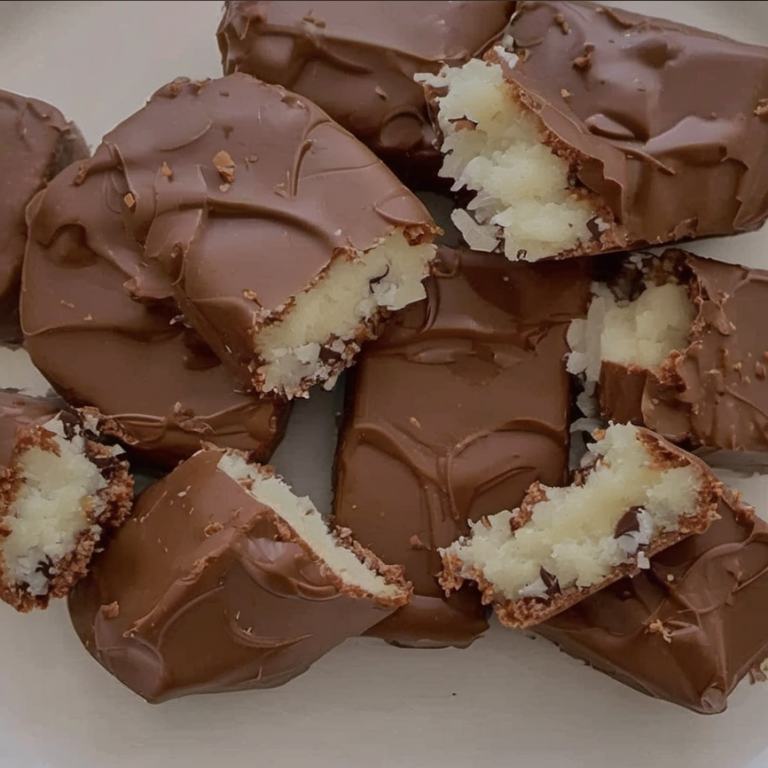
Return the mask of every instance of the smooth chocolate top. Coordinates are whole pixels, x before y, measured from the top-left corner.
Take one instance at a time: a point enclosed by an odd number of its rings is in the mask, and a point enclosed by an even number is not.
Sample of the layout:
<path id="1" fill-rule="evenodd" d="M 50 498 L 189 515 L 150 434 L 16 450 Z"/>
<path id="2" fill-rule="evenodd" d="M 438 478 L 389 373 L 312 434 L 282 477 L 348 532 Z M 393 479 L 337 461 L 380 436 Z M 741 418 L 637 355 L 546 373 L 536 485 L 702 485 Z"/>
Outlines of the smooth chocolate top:
<path id="1" fill-rule="evenodd" d="M 547 128 L 582 155 L 575 171 L 581 183 L 605 199 L 619 224 L 616 248 L 747 231 L 760 226 L 768 215 L 768 50 L 681 25 L 591 3 L 557 2 L 521 2 L 508 30 L 522 59 L 508 75 L 530 95 Z"/>
<path id="2" fill-rule="evenodd" d="M 538 633 L 557 643 L 565 651 L 642 692 L 708 715 L 724 711 L 729 694 L 746 674 L 768 656 L 768 612 L 764 609 L 768 598 L 768 525 L 734 499 L 723 499 L 719 511 L 721 517 L 705 533 L 691 537 L 651 558 L 651 568 L 630 579 L 626 578 L 593 595 L 535 629 Z"/>
<path id="3" fill-rule="evenodd" d="M 457 66 L 482 53 L 503 30 L 516 3 L 499 1 L 341 2 L 227 2 L 217 35 L 225 73 L 244 72 L 270 83 L 278 83 L 314 101 L 334 119 L 359 138 L 403 176 L 416 183 L 434 184 L 439 161 L 422 88 L 413 79 L 418 72 L 438 72 L 442 62 Z"/>
<path id="4" fill-rule="evenodd" d="M 73 625 L 88 651 L 109 671 L 131 689 L 152 703 L 187 694 L 279 686 L 300 674 L 325 653 L 348 637 L 358 635 L 394 608 L 377 605 L 372 598 L 357 597 L 342 589 L 269 508 L 257 502 L 218 467 L 221 451 L 201 451 L 140 495 L 130 519 L 116 534 L 104 552 L 95 558 L 89 575 L 77 585 L 68 602 Z"/>
<path id="5" fill-rule="evenodd" d="M 56 398 L 46 398 L 30 397 L 12 390 L 0 389 L 0 472 L 7 466 L 13 452 L 18 428 L 34 425 L 42 425 L 49 421 L 61 411 L 62 403 Z"/>
<path id="6" fill-rule="evenodd" d="M 78 130 L 54 107 L 44 102 L 0 90 L 0 315 L 0 341 L 16 340 L 18 336 L 18 320 L 16 312 L 19 282 L 26 238 L 25 209 L 30 200 L 55 174 L 72 161 L 87 156 L 87 148 Z"/>
<path id="7" fill-rule="evenodd" d="M 564 365 L 568 322 L 585 313 L 589 290 L 586 263 L 566 262 L 537 265 L 512 263 L 495 255 L 441 248 L 427 288 L 429 298 L 398 313 L 380 340 L 367 346 L 357 367 L 337 456 L 335 521 L 351 529 L 357 539 L 389 562 L 403 564 L 415 590 L 414 602 L 373 630 L 376 635 L 404 644 L 468 644 L 487 628 L 475 590 L 446 600 L 436 578 L 442 566 L 438 551 L 469 531 L 467 521 L 517 505 L 534 479 L 557 486 L 566 480 L 570 399 L 569 381 Z"/>
<path id="8" fill-rule="evenodd" d="M 768 334 L 765 323 L 765 314 L 768 303 L 768 272 L 701 258 L 677 249 L 667 249 L 659 264 L 665 273 L 674 274 L 686 285 L 696 312 L 684 349 L 671 353 L 659 371 L 637 370 L 632 378 L 623 366 L 604 365 L 601 377 L 601 408 L 611 419 L 619 408 L 625 411 L 623 415 L 692 448 L 712 448 L 743 452 L 768 452 Z"/>
<path id="9" fill-rule="evenodd" d="M 154 461 L 172 464 L 196 451 L 202 440 L 254 452 L 261 459 L 266 459 L 281 437 L 289 407 L 273 400 L 262 400 L 237 392 L 238 385 L 196 333 L 187 327 L 173 301 L 138 302 L 129 295 L 144 258 L 142 250 L 126 231 L 124 198 L 128 191 L 122 172 L 109 161 L 109 148 L 102 144 L 93 160 L 67 169 L 29 206 L 30 235 L 22 289 L 22 318 L 28 350 L 34 362 L 66 400 L 76 406 L 93 406 L 114 419 L 115 432 L 138 452 Z"/>
<path id="10" fill-rule="evenodd" d="M 366 148 L 309 101 L 240 73 L 205 83 L 178 80 L 158 90 L 145 107 L 107 134 L 94 159 L 93 170 L 117 178 L 122 197 L 114 194 L 114 202 L 135 238 L 143 245 L 149 265 L 130 288 L 141 301 L 167 297 L 171 284 L 158 267 L 171 276 L 173 292 L 184 314 L 221 359 L 240 375 L 244 386 L 250 385 L 254 366 L 253 330 L 279 317 L 288 302 L 321 275 L 333 259 L 369 249 L 398 226 L 406 229 L 416 239 L 433 228 L 431 218 L 421 202 Z"/>

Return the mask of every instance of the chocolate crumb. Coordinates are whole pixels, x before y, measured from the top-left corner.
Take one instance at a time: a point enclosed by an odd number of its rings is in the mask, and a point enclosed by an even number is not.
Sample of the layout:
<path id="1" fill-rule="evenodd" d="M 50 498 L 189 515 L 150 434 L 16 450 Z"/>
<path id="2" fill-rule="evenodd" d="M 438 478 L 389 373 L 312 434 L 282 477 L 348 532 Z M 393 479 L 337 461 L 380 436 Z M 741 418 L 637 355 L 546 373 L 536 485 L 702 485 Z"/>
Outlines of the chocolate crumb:
<path id="1" fill-rule="evenodd" d="M 82 161 L 78 167 L 77 173 L 73 181 L 73 186 L 79 186 L 83 184 L 87 176 L 89 168 L 89 161 Z"/>
<path id="2" fill-rule="evenodd" d="M 421 424 L 417 418 L 413 416 L 409 418 L 409 422 L 415 427 L 421 430 L 422 426 Z"/>
<path id="3" fill-rule="evenodd" d="M 119 605 L 118 601 L 113 601 L 112 603 L 101 606 L 101 613 L 105 619 L 114 619 L 118 617 L 120 612 Z"/>
<path id="4" fill-rule="evenodd" d="M 557 578 L 551 574 L 542 567 L 539 574 L 541 579 L 545 585 L 548 598 L 561 593 L 561 589 Z"/>
<path id="5" fill-rule="evenodd" d="M 758 106 L 754 109 L 754 114 L 759 117 L 768 117 L 768 99 L 760 99 L 758 102 Z"/>
<path id="6" fill-rule="evenodd" d="M 136 206 L 136 201 L 135 197 L 132 193 L 128 192 L 123 198 L 126 205 L 131 211 L 135 210 Z"/>
<path id="7" fill-rule="evenodd" d="M 618 539 L 624 534 L 640 531 L 638 516 L 640 512 L 644 511 L 642 506 L 633 506 L 628 509 L 617 522 L 614 533 L 614 538 Z"/>
<path id="8" fill-rule="evenodd" d="M 428 548 L 426 546 L 419 537 L 419 536 L 414 534 L 409 538 L 409 543 L 412 549 L 417 550 L 423 550 Z"/>
<path id="9" fill-rule="evenodd" d="M 386 93 L 381 87 L 377 85 L 374 89 L 375 93 L 380 97 L 385 100 L 388 98 Z"/>
<path id="10" fill-rule="evenodd" d="M 659 634 L 666 643 L 672 643 L 672 633 L 666 628 L 661 620 L 657 619 L 649 624 L 647 632 Z"/>
<path id="11" fill-rule="evenodd" d="M 61 300 L 60 304 L 70 309 L 74 309 L 75 307 L 76 306 L 72 303 L 67 301 Z"/>
<path id="12" fill-rule="evenodd" d="M 209 523 L 204 529 L 204 534 L 207 538 L 222 530 L 223 527 L 221 523 L 214 521 L 216 522 Z"/>
<path id="13" fill-rule="evenodd" d="M 161 172 L 163 176 L 169 179 L 173 179 L 173 171 L 166 162 L 163 162 L 161 169 Z"/>
<path id="14" fill-rule="evenodd" d="M 213 161 L 215 167 L 225 182 L 232 183 L 235 178 L 235 164 L 229 153 L 225 150 L 221 150 L 214 156 Z"/>
<path id="15" fill-rule="evenodd" d="M 555 21 L 560 27 L 563 33 L 564 34 L 568 34 L 570 30 L 570 26 L 562 13 L 559 13 L 554 16 Z"/>
<path id="16" fill-rule="evenodd" d="M 571 92 L 564 88 L 563 87 L 560 91 L 561 98 L 565 99 L 569 98 L 572 96 Z"/>

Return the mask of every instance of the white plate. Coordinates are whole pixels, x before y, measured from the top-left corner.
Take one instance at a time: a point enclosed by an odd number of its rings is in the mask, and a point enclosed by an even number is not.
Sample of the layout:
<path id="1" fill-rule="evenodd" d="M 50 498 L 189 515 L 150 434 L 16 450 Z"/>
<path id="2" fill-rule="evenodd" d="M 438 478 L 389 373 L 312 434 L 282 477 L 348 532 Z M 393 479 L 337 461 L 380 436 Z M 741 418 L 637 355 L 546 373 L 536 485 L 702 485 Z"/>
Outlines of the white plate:
<path id="1" fill-rule="evenodd" d="M 677 768 L 734 768 L 768 766 L 768 718 L 768 685 L 741 685 L 724 715 L 707 718 L 646 698 L 558 653 L 553 646 L 496 627 L 469 650 L 408 651 L 365 639 L 347 642 L 283 689 L 191 698 L 151 707 L 125 689 L 89 658 L 70 628 L 63 604 L 27 617 L 0 608 L 0 767 L 7 768 L 228 768 L 236 766 L 335 768 L 452 768 L 512 766 L 523 768 Z M 37 2 L 0 2 L 0 87 L 52 101 L 80 124 L 91 143 L 138 107 L 157 87 L 179 75 L 202 78 L 221 74 L 214 33 L 220 10 L 219 2 Z M 334 415 L 340 405 L 337 393 L 321 394 L 298 406 L 290 433 L 274 461 L 300 492 L 311 494 L 320 508 L 328 510 Z M 755 43 L 768 41 L 768 2 L 624 2 L 617 5 L 684 21 Z M 698 253 L 768 266 L 768 230 L 762 233 L 697 245 Z M 768 481 L 743 482 L 749 500 L 768 515 Z"/>

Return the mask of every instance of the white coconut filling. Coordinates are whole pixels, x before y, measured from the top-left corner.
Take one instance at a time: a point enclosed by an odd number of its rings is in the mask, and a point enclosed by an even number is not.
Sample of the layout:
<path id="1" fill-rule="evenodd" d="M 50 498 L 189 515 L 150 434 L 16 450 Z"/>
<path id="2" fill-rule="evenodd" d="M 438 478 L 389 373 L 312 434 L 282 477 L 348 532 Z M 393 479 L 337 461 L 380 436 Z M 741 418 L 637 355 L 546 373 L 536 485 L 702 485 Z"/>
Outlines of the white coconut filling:
<path id="1" fill-rule="evenodd" d="M 568 333 L 568 342 L 572 350 L 568 360 L 568 369 L 572 374 L 585 373 L 588 381 L 599 381 L 601 364 L 605 361 L 627 366 L 633 365 L 649 369 L 658 368 L 672 351 L 685 348 L 688 331 L 695 316 L 695 311 L 684 286 L 669 283 L 660 286 L 650 285 L 634 302 L 619 301 L 604 287 L 598 285 L 586 318 L 572 321 Z"/>
<path id="2" fill-rule="evenodd" d="M 259 371 L 264 377 L 263 390 L 290 394 L 304 381 L 317 377 L 324 380 L 323 369 L 327 367 L 320 357 L 322 349 L 331 345 L 331 350 L 341 355 L 349 341 L 355 338 L 363 322 L 374 316 L 378 309 L 397 310 L 426 296 L 422 281 L 428 273 L 428 265 L 434 256 L 435 246 L 430 244 L 410 245 L 401 231 L 396 231 L 385 238 L 372 249 L 354 259 L 337 258 L 320 281 L 311 288 L 295 297 L 295 302 L 283 319 L 258 331 L 254 338 L 258 355 L 265 361 Z"/>
<path id="3" fill-rule="evenodd" d="M 439 75 L 417 75 L 417 80 L 438 89 L 447 89 L 446 95 L 437 98 L 439 126 L 443 136 L 442 151 L 445 159 L 439 175 L 455 179 L 453 190 L 464 188 L 478 193 L 468 207 L 469 212 L 457 208 L 452 217 L 470 247 L 484 251 L 494 250 L 503 238 L 505 255 L 510 259 L 521 258 L 532 261 L 572 249 L 592 238 L 586 224 L 597 214 L 589 202 L 576 196 L 569 182 L 569 162 L 556 155 L 542 141 L 539 125 L 534 117 L 518 104 L 505 81 L 500 64 L 473 59 L 460 68 L 444 67 Z"/>
<path id="4" fill-rule="evenodd" d="M 105 507 L 97 493 L 107 485 L 105 479 L 86 454 L 84 438 L 79 434 L 70 439 L 65 436 L 61 421 L 54 419 L 43 426 L 54 435 L 53 439 L 60 450 L 60 456 L 39 447 L 33 447 L 23 452 L 19 459 L 22 483 L 2 523 L 11 531 L 0 543 L 6 581 L 18 585 L 26 584 L 28 593 L 36 596 L 45 595 L 48 591 L 49 579 L 40 569 L 41 564 L 48 564 L 53 572 L 60 560 L 72 552 L 81 533 L 90 529 L 94 534 L 100 533 L 100 527 L 89 522 L 89 511 L 96 517 Z"/>
<path id="5" fill-rule="evenodd" d="M 520 511 L 504 511 L 472 525 L 471 536 L 440 552 L 458 556 L 467 575 L 479 571 L 508 601 L 527 597 L 547 597 L 547 589 L 542 572 L 555 579 L 562 590 L 574 586 L 582 588 L 601 582 L 619 565 L 635 561 L 643 568 L 649 564 L 642 548 L 663 532 L 677 530 L 680 518 L 695 512 L 697 505 L 697 475 L 691 467 L 664 469 L 652 466 L 652 457 L 638 438 L 637 429 L 630 425 L 614 425 L 607 429 L 603 438 L 589 447 L 598 460 L 583 486 L 546 489 L 546 499 L 533 505 L 531 519 L 513 532 L 511 527 Z M 636 509 L 637 529 L 616 537 L 617 525 L 628 510 Z"/>
<path id="6" fill-rule="evenodd" d="M 359 560 L 352 551 L 337 543 L 329 531 L 328 525 L 308 497 L 297 497 L 286 483 L 276 476 L 264 474 L 237 454 L 227 453 L 220 460 L 218 468 L 242 486 L 254 499 L 270 508 L 290 526 L 295 532 L 347 585 L 359 588 L 370 595 L 382 598 L 399 597 L 403 591 L 398 585 L 388 583 L 385 578 Z"/>

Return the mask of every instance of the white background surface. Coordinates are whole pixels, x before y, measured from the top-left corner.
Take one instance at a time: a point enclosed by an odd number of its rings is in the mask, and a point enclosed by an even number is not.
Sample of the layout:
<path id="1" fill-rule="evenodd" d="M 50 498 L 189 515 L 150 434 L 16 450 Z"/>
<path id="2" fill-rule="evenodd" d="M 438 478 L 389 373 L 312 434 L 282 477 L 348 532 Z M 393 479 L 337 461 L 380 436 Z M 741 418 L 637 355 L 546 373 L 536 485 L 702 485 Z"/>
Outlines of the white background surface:
<path id="1" fill-rule="evenodd" d="M 23 617 L 0 605 L 0 768 L 179 768 L 249 766 L 256 768 L 431 768 L 504 767 L 535 768 L 688 768 L 768 767 L 768 718 L 768 685 L 740 686 L 724 715 L 706 718 L 642 696 L 558 653 L 553 646 L 496 627 L 469 650 L 406 651 L 371 640 L 349 641 L 283 689 L 189 698 L 152 708 L 126 690 L 89 658 L 70 628 L 63 604 L 43 613 Z M 202 78 L 221 74 L 214 34 L 220 10 L 219 2 L 37 2 L 0 2 L 0 87 L 51 101 L 77 121 L 92 144 L 119 121 L 137 109 L 156 88 L 179 75 Z M 334 414 L 339 408 L 339 393 L 319 394 L 297 408 L 290 433 L 274 462 L 301 493 L 310 493 L 321 509 L 328 509 Z M 768 2 L 625 2 L 618 5 L 699 25 L 751 42 L 768 42 Z M 768 266 L 768 231 L 731 240 L 714 241 L 691 248 L 700 254 Z M 749 501 L 768 516 L 768 480 L 742 483 Z"/>

